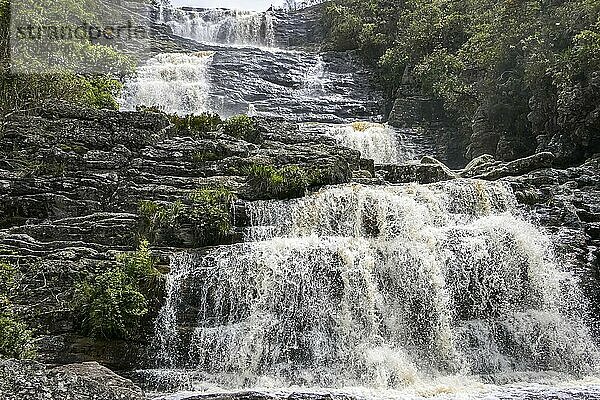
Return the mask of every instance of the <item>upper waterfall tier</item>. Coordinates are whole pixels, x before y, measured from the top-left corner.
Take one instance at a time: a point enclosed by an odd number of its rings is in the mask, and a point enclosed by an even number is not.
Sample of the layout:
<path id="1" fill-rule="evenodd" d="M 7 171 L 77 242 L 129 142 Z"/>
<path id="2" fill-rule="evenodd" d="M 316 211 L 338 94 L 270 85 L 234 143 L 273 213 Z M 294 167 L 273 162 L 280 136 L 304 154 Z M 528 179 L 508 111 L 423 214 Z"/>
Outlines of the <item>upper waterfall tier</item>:
<path id="1" fill-rule="evenodd" d="M 504 184 L 461 180 L 442 184 L 375 187 L 352 185 L 327 188 L 302 200 L 257 202 L 249 210 L 253 222 L 246 243 L 213 249 L 204 255 L 181 254 L 173 259 L 167 286 L 167 302 L 157 322 L 157 342 L 161 366 L 192 368 L 201 373 L 203 381 L 237 389 L 275 382 L 276 386 L 294 385 L 329 387 L 361 386 L 398 389 L 444 375 L 506 374 L 549 370 L 577 375 L 593 371 L 599 356 L 585 323 L 585 303 L 573 275 L 553 250 L 549 237 L 519 216 L 513 194 Z"/>
<path id="2" fill-rule="evenodd" d="M 171 18 L 167 23 L 177 35 L 195 40 L 199 42 L 238 45 L 273 47 L 275 39 L 272 12 L 259 12 L 219 9 L 191 10 L 193 9 L 174 9 Z"/>
<path id="3" fill-rule="evenodd" d="M 246 113 L 252 110 L 259 116 L 283 118 L 294 121 L 314 121 L 334 123 L 351 122 L 358 118 L 369 120 L 379 118 L 381 94 L 372 88 L 366 71 L 355 58 L 346 54 L 330 54 L 322 55 L 293 51 L 268 50 L 255 48 L 205 47 L 209 51 L 190 55 L 160 54 L 150 60 L 137 71 L 137 75 L 126 82 L 121 103 L 124 109 L 134 109 L 138 105 L 155 106 L 169 112 L 184 114 L 206 111 L 216 112 L 224 116 Z"/>
<path id="4" fill-rule="evenodd" d="M 192 114 L 198 114 L 208 111 L 210 85 L 208 71 L 213 56 L 213 52 L 202 52 L 191 54 L 159 54 L 137 70 L 137 75 L 129 80 L 126 84 L 124 92 L 120 101 L 122 108 L 133 110 L 138 106 L 144 105 L 149 106 L 159 105 L 162 110 L 169 113 L 178 113 L 183 115 Z"/>

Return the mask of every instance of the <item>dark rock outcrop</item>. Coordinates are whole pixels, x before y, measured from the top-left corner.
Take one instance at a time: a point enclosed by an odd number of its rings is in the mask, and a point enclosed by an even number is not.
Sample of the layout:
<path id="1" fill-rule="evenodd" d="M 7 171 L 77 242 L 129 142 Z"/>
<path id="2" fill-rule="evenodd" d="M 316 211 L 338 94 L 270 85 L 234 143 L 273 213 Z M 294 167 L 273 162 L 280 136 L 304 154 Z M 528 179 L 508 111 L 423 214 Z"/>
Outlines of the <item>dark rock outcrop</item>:
<path id="1" fill-rule="evenodd" d="M 274 24 L 275 34 L 275 41 L 279 46 L 288 47 L 310 47 L 319 46 L 323 43 L 325 36 L 321 22 L 324 4 L 318 4 L 313 6 L 303 8 L 289 12 L 278 11 L 275 13 L 276 23 Z"/>
<path id="2" fill-rule="evenodd" d="M 395 101 L 387 122 L 392 126 L 400 128 L 412 128 L 418 132 L 418 137 L 413 136 L 410 140 L 417 141 L 424 154 L 432 154 L 452 168 L 461 168 L 466 164 L 465 151 L 467 140 L 445 111 L 442 102 L 438 100 L 414 95 L 399 95 Z"/>
<path id="3" fill-rule="evenodd" d="M 535 96 L 530 99 L 529 104 L 531 111 L 527 117 L 532 126 L 537 138 L 537 152 L 549 151 L 557 156 L 557 165 L 564 167 L 577 165 L 600 151 L 600 71 L 590 73 L 589 77 L 572 85 L 563 85 L 553 97 L 547 94 Z"/>
<path id="4" fill-rule="evenodd" d="M 543 152 L 545 153 L 538 153 L 529 157 L 519 159 L 509 162 L 496 161 L 491 155 L 483 155 L 472 160 L 460 173 L 460 177 L 481 179 L 488 180 L 495 180 L 510 176 L 518 176 L 540 169 L 551 167 L 555 157 L 552 153 Z"/>
<path id="5" fill-rule="evenodd" d="M 535 170 L 520 176 L 504 178 L 511 185 L 519 202 L 530 217 L 546 229 L 551 235 L 558 254 L 566 255 L 567 259 L 559 261 L 571 263 L 581 278 L 581 284 L 591 308 L 590 313 L 596 334 L 600 333 L 600 200 L 600 155 L 596 155 L 580 166 L 562 170 L 549 168 Z"/>
<path id="6" fill-rule="evenodd" d="M 415 182 L 421 184 L 426 184 L 450 180 L 457 178 L 457 174 L 451 171 L 447 166 L 435 159 L 430 157 L 424 157 L 420 163 L 414 162 L 395 165 L 386 165 L 377 167 L 378 174 L 386 181 L 393 184 L 404 183 L 411 183 Z"/>
<path id="7" fill-rule="evenodd" d="M 34 361 L 0 360 L 0 394 L 4 400 L 66 400 L 70 399 L 85 400 L 113 400 L 117 399 L 130 400 L 139 400 L 146 399 L 143 391 L 129 380 L 121 377 L 112 372 L 108 369 L 96 363 L 71 364 L 52 368 L 48 368 Z"/>

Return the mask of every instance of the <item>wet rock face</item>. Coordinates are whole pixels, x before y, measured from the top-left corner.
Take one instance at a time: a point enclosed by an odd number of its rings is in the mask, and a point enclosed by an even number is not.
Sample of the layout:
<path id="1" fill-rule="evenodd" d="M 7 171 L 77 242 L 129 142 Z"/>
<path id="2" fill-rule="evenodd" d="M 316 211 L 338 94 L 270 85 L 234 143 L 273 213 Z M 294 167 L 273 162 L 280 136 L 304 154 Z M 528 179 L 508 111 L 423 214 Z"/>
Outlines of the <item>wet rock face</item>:
<path id="1" fill-rule="evenodd" d="M 321 23 L 323 3 L 317 5 L 301 9 L 288 14 L 279 12 L 275 14 L 276 22 L 274 25 L 275 35 L 275 40 L 277 45 L 288 48 L 293 47 L 307 47 L 318 46 L 323 42 L 325 37 Z"/>
<path id="2" fill-rule="evenodd" d="M 449 169 L 446 165 L 431 157 L 424 157 L 420 163 L 407 163 L 396 165 L 389 165 L 378 167 L 377 172 L 387 182 L 396 184 L 405 183 L 410 183 L 415 182 L 421 184 L 427 184 L 455 179 L 459 176 Z"/>
<path id="3" fill-rule="evenodd" d="M 43 399 L 52 400 L 65 400 L 69 399 L 86 400 L 113 400 L 117 399 L 130 400 L 137 400 L 146 399 L 143 391 L 129 380 L 121 377 L 95 362 L 60 366 L 55 368 L 48 368 L 38 362 L 28 361 L 6 360 L 8 361 L 0 361 L 0 393 L 5 400 Z"/>
<path id="4" fill-rule="evenodd" d="M 60 364 L 96 360 L 115 368 L 129 368 L 142 364 L 144 349 L 152 333 L 152 315 L 148 319 L 147 335 L 135 343 L 111 343 L 107 345 L 78 336 L 77 316 L 69 309 L 75 282 L 111 268 L 118 253 L 135 250 L 140 237 L 140 200 L 153 201 L 167 208 L 179 200 L 186 207 L 191 192 L 204 187 L 225 187 L 237 194 L 239 203 L 261 196 L 248 182 L 247 167 L 254 164 L 278 167 L 293 165 L 319 176 L 317 186 L 351 181 L 354 172 L 362 169 L 365 164 L 357 151 L 338 146 L 332 138 L 302 133 L 295 123 L 263 119 L 257 121 L 260 139 L 252 143 L 217 132 L 201 135 L 177 133 L 163 114 L 85 110 L 59 104 L 11 115 L 6 118 L 0 138 L 0 259 L 19 267 L 22 290 L 16 291 L 13 301 L 17 311 L 40 336 L 38 353 L 41 361 Z M 170 234 L 157 237 L 155 253 L 165 265 L 172 248 L 194 248 L 202 244 L 196 240 L 197 227 L 204 223 L 203 215 L 184 214 Z M 217 244 L 239 241 L 234 225 L 230 234 L 215 239 Z"/>
<path id="5" fill-rule="evenodd" d="M 571 86 L 566 86 L 560 89 L 557 94 L 557 99 L 553 101 L 552 98 L 532 97 L 529 103 L 531 111 L 527 117 L 532 126 L 537 137 L 538 152 L 549 151 L 557 155 L 557 164 L 564 167 L 578 164 L 595 154 L 600 152 L 600 137 L 598 133 L 600 129 L 600 70 L 590 74 L 590 78 Z"/>
<path id="6" fill-rule="evenodd" d="M 441 102 L 434 99 L 411 95 L 400 95 L 395 101 L 392 109 L 389 115 L 388 122 L 391 126 L 402 128 L 406 127 L 417 128 L 420 133 L 419 144 L 420 148 L 427 149 L 426 154 L 431 154 L 452 168 L 461 168 L 466 164 L 465 151 L 467 140 L 465 136 L 451 120 L 444 110 Z"/>
<path id="7" fill-rule="evenodd" d="M 230 115 L 248 112 L 250 106 L 260 115 L 277 118 L 284 117 L 289 120 L 340 123 L 357 119 L 370 119 L 379 114 L 382 103 L 382 94 L 373 87 L 370 80 L 370 71 L 363 66 L 359 58 L 351 53 L 326 53 L 322 54 L 253 48 L 208 47 L 205 49 L 215 51 L 208 69 L 208 90 L 210 95 L 207 107 L 223 115 Z"/>
<path id="8" fill-rule="evenodd" d="M 591 314 L 596 334 L 600 334 L 600 270 L 599 266 L 600 244 L 600 155 L 596 155 L 580 166 L 563 170 L 547 168 L 536 170 L 506 179 L 512 186 L 518 201 L 523 205 L 523 209 L 548 230 L 561 254 L 569 254 L 571 261 L 582 277 L 580 283 L 589 301 Z"/>

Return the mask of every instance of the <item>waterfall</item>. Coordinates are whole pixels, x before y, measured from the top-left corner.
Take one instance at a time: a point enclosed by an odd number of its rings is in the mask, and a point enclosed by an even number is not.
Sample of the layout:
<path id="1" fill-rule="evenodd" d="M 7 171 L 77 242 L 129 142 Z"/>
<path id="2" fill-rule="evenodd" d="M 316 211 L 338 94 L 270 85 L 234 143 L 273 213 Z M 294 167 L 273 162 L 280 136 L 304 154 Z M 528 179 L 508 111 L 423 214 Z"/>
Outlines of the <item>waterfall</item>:
<path id="1" fill-rule="evenodd" d="M 374 160 L 376 164 L 392 164 L 408 160 L 412 158 L 410 154 L 400 154 L 401 144 L 401 137 L 395 129 L 387 125 L 365 122 L 356 122 L 351 124 L 331 127 L 330 134 L 336 138 L 340 144 L 360 151 L 363 158 Z"/>
<path id="2" fill-rule="evenodd" d="M 122 97 L 120 101 L 122 109 L 132 110 L 139 106 L 155 106 L 169 113 L 177 113 L 183 115 L 208 111 L 208 105 L 210 85 L 208 71 L 212 58 L 213 52 L 200 52 L 189 54 L 171 53 L 159 54 L 138 68 L 136 75 L 125 83 Z"/>
<path id="3" fill-rule="evenodd" d="M 275 43 L 273 17 L 270 12 L 258 12 L 222 9 L 191 10 L 176 9 L 173 13 L 173 19 L 167 23 L 172 29 L 175 34 L 205 43 L 211 43 L 273 47 Z"/>
<path id="4" fill-rule="evenodd" d="M 325 86 L 328 80 L 326 78 L 326 66 L 322 56 L 317 56 L 314 64 L 307 71 L 302 83 L 300 95 L 308 97 L 317 97 L 326 95 Z"/>
<path id="5" fill-rule="evenodd" d="M 288 201 L 263 201 L 247 204 L 250 223 L 244 243 L 216 248 L 203 255 L 184 254 L 173 257 L 167 287 L 167 300 L 156 325 L 160 364 L 164 367 L 185 368 L 201 372 L 202 381 L 234 389 L 273 384 L 277 386 L 402 388 L 447 375 L 475 376 L 549 370 L 579 375 L 593 370 L 599 355 L 584 321 L 584 301 L 576 280 L 559 254 L 555 254 L 549 237 L 521 216 L 510 188 L 506 184 L 467 180 L 458 180 L 442 184 L 372 187 L 354 184 L 326 188 L 305 198 Z"/>

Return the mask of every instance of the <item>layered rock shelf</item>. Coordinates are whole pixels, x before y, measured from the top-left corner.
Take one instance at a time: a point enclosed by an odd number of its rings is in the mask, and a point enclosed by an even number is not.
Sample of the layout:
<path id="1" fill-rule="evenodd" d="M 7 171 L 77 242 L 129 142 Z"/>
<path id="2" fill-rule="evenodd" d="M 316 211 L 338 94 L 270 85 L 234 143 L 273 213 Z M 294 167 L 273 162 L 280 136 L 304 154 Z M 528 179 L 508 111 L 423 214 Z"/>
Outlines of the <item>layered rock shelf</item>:
<path id="1" fill-rule="evenodd" d="M 278 121 L 259 120 L 260 139 L 254 144 L 217 132 L 200 137 L 178 136 L 166 116 L 154 113 L 98 111 L 51 105 L 43 108 L 12 114 L 6 118 L 0 142 L 2 161 L 0 165 L 0 252 L 2 260 L 15 264 L 21 273 L 20 288 L 14 300 L 19 312 L 40 337 L 38 345 L 40 361 L 63 364 L 96 359 L 116 368 L 125 368 L 139 363 L 139 346 L 116 343 L 101 343 L 79 336 L 70 304 L 74 282 L 106 270 L 113 265 L 117 254 L 135 249 L 140 239 L 139 203 L 144 200 L 169 204 L 186 199 L 195 189 L 210 187 L 226 187 L 237 195 L 238 210 L 243 210 L 244 201 L 266 197 L 248 185 L 244 170 L 248 165 L 293 165 L 319 173 L 319 185 L 350 182 L 353 172 L 373 165 L 361 160 L 358 152 L 337 146 L 331 138 L 309 137 L 299 131 L 297 125 Z M 187 233 L 196 220 L 183 221 L 175 237 L 154 243 L 156 253 L 166 265 L 173 246 L 182 249 L 197 246 Z M 233 233 L 221 240 L 227 243 L 238 240 Z M 243 216 L 238 216 L 237 223 L 243 223 Z M 147 334 L 153 334 L 150 323 Z"/>

